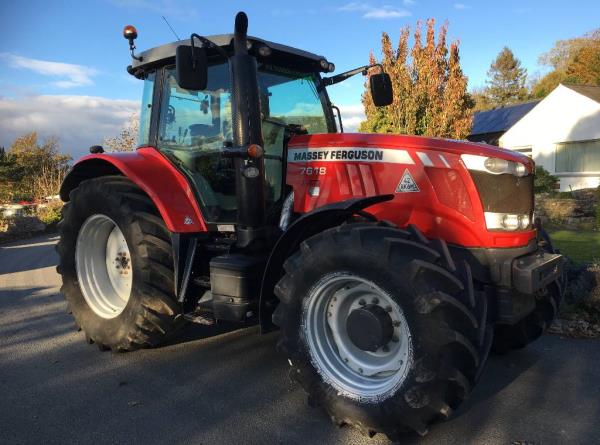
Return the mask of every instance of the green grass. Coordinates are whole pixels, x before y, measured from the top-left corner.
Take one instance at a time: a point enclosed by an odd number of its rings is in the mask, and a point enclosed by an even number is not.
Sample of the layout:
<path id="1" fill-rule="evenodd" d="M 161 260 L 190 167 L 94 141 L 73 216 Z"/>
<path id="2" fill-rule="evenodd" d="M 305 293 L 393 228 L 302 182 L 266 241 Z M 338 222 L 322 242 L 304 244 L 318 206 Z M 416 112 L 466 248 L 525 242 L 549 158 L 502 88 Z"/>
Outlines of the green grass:
<path id="1" fill-rule="evenodd" d="M 580 231 L 557 230 L 549 232 L 554 245 L 557 248 L 564 254 L 570 257 L 575 263 L 590 263 L 594 260 L 600 260 L 600 232 Z"/>

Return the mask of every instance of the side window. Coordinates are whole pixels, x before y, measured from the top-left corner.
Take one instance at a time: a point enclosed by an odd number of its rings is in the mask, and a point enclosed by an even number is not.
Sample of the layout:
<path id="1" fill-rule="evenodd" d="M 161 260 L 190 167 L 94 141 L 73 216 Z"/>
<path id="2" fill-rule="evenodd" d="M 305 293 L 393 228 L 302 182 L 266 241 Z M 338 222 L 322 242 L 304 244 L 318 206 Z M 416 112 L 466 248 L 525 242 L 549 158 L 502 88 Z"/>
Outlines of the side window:
<path id="1" fill-rule="evenodd" d="M 155 79 L 156 73 L 154 72 L 149 73 L 144 81 L 142 100 L 140 115 L 140 120 L 138 136 L 138 146 L 144 146 L 149 144 L 149 137 L 152 105 Z"/>
<path id="2" fill-rule="evenodd" d="M 159 148 L 170 150 L 193 151 L 220 150 L 231 135 L 230 110 L 230 94 L 228 90 L 228 77 L 213 71 L 227 69 L 227 66 L 216 66 L 209 68 L 209 79 L 219 79 L 223 85 L 209 85 L 205 91 L 193 91 L 180 88 L 176 81 L 174 69 L 167 70 L 163 92 L 158 140 Z"/>

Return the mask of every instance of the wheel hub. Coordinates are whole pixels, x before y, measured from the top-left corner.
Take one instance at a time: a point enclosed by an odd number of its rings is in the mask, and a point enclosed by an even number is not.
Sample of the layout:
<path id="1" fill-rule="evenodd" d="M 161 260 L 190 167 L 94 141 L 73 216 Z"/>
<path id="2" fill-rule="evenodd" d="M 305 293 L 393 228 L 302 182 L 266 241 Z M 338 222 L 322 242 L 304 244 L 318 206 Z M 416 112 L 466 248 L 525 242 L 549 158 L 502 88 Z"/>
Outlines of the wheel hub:
<path id="1" fill-rule="evenodd" d="M 353 344 L 361 350 L 375 352 L 380 348 L 386 345 L 392 340 L 394 329 L 393 322 L 388 312 L 383 308 L 376 304 L 368 304 L 351 312 L 347 318 L 346 329 L 349 337 Z"/>
<path id="2" fill-rule="evenodd" d="M 347 397 L 362 400 L 380 401 L 392 394 L 404 381 L 412 365 L 412 341 L 409 327 L 401 308 L 392 296 L 370 281 L 345 272 L 327 274 L 310 289 L 303 316 L 304 333 L 313 363 L 323 379 Z"/>
<path id="3" fill-rule="evenodd" d="M 132 288 L 132 258 L 125 237 L 116 223 L 106 215 L 96 214 L 91 216 L 84 222 L 79 231 L 76 248 L 76 266 L 79 285 L 86 302 L 93 311 L 102 318 L 113 318 L 119 315 L 125 308 L 129 300 Z"/>

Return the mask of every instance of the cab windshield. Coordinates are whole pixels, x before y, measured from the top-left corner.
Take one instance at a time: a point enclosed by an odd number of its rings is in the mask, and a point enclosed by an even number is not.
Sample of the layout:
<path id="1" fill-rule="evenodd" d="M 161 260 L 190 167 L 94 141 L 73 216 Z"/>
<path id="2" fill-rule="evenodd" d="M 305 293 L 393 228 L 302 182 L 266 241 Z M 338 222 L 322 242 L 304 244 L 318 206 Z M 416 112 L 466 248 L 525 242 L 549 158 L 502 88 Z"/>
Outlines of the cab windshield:
<path id="1" fill-rule="evenodd" d="M 192 181 L 197 191 L 204 216 L 208 222 L 234 223 L 237 216 L 234 159 L 222 156 L 222 147 L 232 145 L 231 104 L 229 69 L 227 64 L 209 66 L 207 90 L 201 91 L 191 91 L 180 88 L 175 79 L 175 68 L 166 69 L 162 92 L 161 107 L 158 137 L 158 148 L 178 165 Z M 298 73 L 263 65 L 259 70 L 260 103 L 265 154 L 266 197 L 268 210 L 281 200 L 284 183 L 283 172 L 283 149 L 286 130 L 291 125 L 300 127 L 309 134 L 328 132 L 327 120 L 322 102 L 316 88 L 314 74 Z"/>

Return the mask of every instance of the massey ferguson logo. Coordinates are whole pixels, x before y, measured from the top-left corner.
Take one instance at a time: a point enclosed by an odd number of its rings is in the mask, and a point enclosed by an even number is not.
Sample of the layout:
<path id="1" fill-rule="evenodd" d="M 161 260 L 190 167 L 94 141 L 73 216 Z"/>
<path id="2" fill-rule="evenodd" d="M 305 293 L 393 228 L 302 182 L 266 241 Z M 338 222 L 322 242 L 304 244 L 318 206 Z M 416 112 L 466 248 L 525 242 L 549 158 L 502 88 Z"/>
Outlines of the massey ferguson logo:
<path id="1" fill-rule="evenodd" d="M 376 162 L 408 164 L 414 164 L 414 162 L 406 150 L 396 149 L 372 148 L 350 147 L 321 147 L 317 148 L 310 148 L 290 149 L 288 152 L 288 162 L 307 162 L 312 161 L 335 162 L 367 162 L 374 163 Z"/>
<path id="2" fill-rule="evenodd" d="M 329 160 L 327 159 L 338 160 L 375 160 L 379 161 L 383 160 L 384 154 L 383 150 L 371 150 L 363 149 L 361 150 L 338 150 L 334 151 L 330 150 L 308 151 L 303 151 L 294 153 L 293 161 Z"/>

